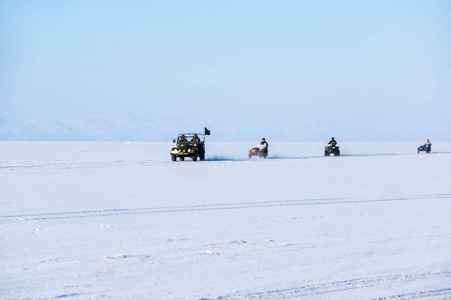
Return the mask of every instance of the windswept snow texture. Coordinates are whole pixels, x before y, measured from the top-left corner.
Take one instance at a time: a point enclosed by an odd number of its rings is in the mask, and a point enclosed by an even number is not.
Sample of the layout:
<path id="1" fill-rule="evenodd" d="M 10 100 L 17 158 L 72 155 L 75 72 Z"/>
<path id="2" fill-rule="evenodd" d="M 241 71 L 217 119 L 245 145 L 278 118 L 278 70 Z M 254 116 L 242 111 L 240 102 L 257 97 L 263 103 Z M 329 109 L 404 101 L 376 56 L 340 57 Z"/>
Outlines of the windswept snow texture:
<path id="1" fill-rule="evenodd" d="M 416 153 L 418 143 L 340 143 L 342 157 L 324 157 L 324 145 L 319 143 L 270 143 L 270 159 L 247 158 L 247 152 L 255 143 L 207 143 L 207 161 L 170 162 L 169 152 L 173 143 L 0 142 L 0 299 L 108 298 L 134 299 L 451 299 L 451 143 L 433 143 L 432 154 Z"/>

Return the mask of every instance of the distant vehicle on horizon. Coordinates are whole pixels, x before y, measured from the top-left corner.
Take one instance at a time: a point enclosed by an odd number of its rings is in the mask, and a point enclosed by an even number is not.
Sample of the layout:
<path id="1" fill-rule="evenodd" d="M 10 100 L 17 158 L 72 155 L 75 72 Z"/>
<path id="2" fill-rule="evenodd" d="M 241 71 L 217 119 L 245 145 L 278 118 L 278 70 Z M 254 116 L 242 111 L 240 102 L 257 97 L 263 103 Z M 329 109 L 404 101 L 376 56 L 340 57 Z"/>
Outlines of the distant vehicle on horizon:
<path id="1" fill-rule="evenodd" d="M 329 156 L 332 154 L 334 154 L 334 156 L 340 156 L 340 153 L 339 146 L 337 146 L 337 143 L 333 136 L 331 139 L 331 140 L 325 148 L 325 156 Z"/>
<path id="2" fill-rule="evenodd" d="M 262 138 L 262 140 L 259 144 L 258 147 L 251 148 L 248 152 L 249 158 L 250 160 L 252 157 L 253 156 L 259 156 L 257 157 L 266 159 L 268 155 L 268 144 L 265 139 L 266 138 Z"/>

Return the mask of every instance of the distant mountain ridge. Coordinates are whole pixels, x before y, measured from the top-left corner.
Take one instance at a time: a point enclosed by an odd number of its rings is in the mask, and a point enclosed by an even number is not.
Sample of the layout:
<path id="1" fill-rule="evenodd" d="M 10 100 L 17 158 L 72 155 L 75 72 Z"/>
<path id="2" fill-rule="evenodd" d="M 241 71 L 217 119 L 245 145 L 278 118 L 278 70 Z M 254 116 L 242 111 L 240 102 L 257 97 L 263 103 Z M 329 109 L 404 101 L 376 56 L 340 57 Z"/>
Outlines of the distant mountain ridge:
<path id="1" fill-rule="evenodd" d="M 134 117 L 118 115 L 98 115 L 78 118 L 46 118 L 33 120 L 13 119 L 0 119 L 0 140 L 7 141 L 148 141 L 152 141 L 167 140 L 174 135 L 174 132 L 178 132 L 179 128 L 183 128 L 186 123 L 181 120 L 175 120 L 168 118 L 157 119 L 145 117 Z"/>
<path id="2" fill-rule="evenodd" d="M 266 121 L 258 124 L 250 121 L 213 121 L 209 121 L 185 119 L 148 117 L 124 115 L 92 115 L 78 118 L 43 118 L 30 120 L 6 118 L 0 118 L 0 140 L 5 141 L 170 141 L 181 132 L 201 132 L 205 126 L 212 130 L 211 141 L 245 141 L 266 138 L 290 141 L 301 137 L 305 140 L 317 137 L 318 131 L 328 127 L 323 123 L 315 123 L 289 124 L 279 121 Z"/>
<path id="3" fill-rule="evenodd" d="M 198 118 L 172 118 L 126 115 L 92 115 L 78 118 L 64 118 L 60 117 L 35 119 L 31 120 L 7 118 L 0 118 L 0 141 L 170 141 L 182 132 L 201 132 L 205 126 L 211 130 L 212 134 L 209 138 L 210 141 L 252 141 L 259 140 L 264 137 L 271 141 L 328 141 L 333 135 L 341 141 L 411 141 L 417 136 L 417 140 L 431 137 L 427 130 L 418 130 L 415 135 L 410 135 L 400 128 L 386 128 L 382 127 L 372 128 L 354 124 L 344 121 L 322 120 L 318 121 L 310 120 L 299 120 L 269 119 L 262 122 L 257 122 L 249 120 L 206 120 Z"/>

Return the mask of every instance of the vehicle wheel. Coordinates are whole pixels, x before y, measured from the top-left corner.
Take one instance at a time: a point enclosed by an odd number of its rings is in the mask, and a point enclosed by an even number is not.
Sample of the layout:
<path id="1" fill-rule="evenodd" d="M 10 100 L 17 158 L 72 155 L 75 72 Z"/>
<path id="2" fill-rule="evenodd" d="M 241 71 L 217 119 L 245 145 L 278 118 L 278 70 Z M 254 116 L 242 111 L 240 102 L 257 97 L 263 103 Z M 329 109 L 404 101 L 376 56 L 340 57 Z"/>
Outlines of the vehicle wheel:
<path id="1" fill-rule="evenodd" d="M 204 161 L 205 159 L 205 153 L 202 153 L 199 158 L 200 158 L 200 161 Z"/>
<path id="2" fill-rule="evenodd" d="M 197 161 L 197 156 L 195 155 L 193 156 L 192 157 L 192 161 Z"/>
<path id="3" fill-rule="evenodd" d="M 334 155 L 336 156 L 340 156 L 340 152 L 341 151 L 337 150 Z"/>
<path id="4" fill-rule="evenodd" d="M 171 155 L 171 160 L 175 162 L 176 160 L 176 156 L 175 155 Z"/>
<path id="5" fill-rule="evenodd" d="M 179 157 L 180 161 L 184 161 L 185 157 L 181 156 Z"/>
<path id="6" fill-rule="evenodd" d="M 418 148 L 418 153 L 420 153 L 420 150 Z"/>
<path id="7" fill-rule="evenodd" d="M 253 158 L 252 157 L 252 155 L 249 155 L 249 159 Z"/>

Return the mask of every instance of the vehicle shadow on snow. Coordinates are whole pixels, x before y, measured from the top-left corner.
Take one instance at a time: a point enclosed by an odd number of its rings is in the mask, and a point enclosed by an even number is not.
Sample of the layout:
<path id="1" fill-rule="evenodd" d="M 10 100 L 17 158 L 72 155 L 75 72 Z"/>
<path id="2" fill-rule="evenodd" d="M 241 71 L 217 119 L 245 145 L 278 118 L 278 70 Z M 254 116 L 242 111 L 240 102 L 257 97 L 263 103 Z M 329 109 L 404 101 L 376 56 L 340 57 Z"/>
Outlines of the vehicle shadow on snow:
<path id="1" fill-rule="evenodd" d="M 340 156 L 351 157 L 364 157 L 381 156 L 402 156 L 411 155 L 415 155 L 418 153 L 372 153 L 368 154 L 343 154 Z"/>
<path id="2" fill-rule="evenodd" d="M 217 157 L 213 157 L 205 159 L 205 161 L 247 161 L 244 159 L 239 159 L 224 157 L 219 157 L 215 156 Z"/>
<path id="3" fill-rule="evenodd" d="M 433 152 L 428 153 L 428 155 L 435 154 L 451 154 L 451 152 L 435 152 L 431 151 Z"/>
<path id="4" fill-rule="evenodd" d="M 250 158 L 240 159 L 236 158 L 222 157 L 217 156 L 215 157 L 207 158 L 206 161 L 263 161 L 266 159 L 260 159 L 257 157 L 249 159 Z M 291 160 L 296 159 L 306 159 L 310 157 L 292 157 L 274 156 L 270 156 L 272 157 L 267 157 L 266 161 L 267 160 L 280 159 L 289 159 Z"/>
<path id="5" fill-rule="evenodd" d="M 272 156 L 267 158 L 268 159 L 291 159 L 289 160 L 297 159 L 301 159 L 314 158 L 312 157 L 297 157 L 281 156 Z"/>

